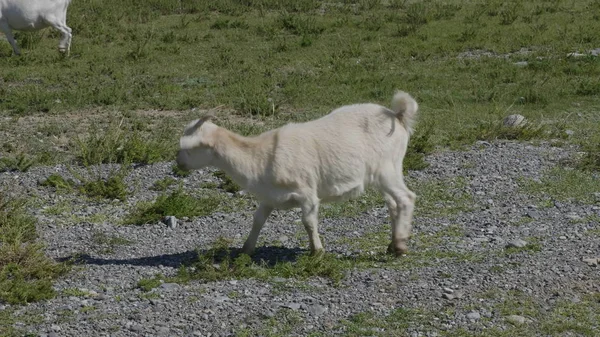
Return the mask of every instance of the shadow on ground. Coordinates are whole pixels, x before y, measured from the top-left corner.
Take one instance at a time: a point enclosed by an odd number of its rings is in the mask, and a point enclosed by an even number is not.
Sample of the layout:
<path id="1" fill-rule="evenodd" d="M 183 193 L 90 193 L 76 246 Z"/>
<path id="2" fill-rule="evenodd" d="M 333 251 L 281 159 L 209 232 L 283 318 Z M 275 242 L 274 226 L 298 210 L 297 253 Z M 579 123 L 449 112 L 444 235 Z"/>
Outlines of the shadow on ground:
<path id="1" fill-rule="evenodd" d="M 127 259 L 115 259 L 94 257 L 88 254 L 78 254 L 56 259 L 60 262 L 67 262 L 81 265 L 85 264 L 94 265 L 122 265 L 145 266 L 165 266 L 173 268 L 178 268 L 182 266 L 189 266 L 198 260 L 198 256 L 205 256 L 209 255 L 214 256 L 214 262 L 219 263 L 227 258 L 235 258 L 241 254 L 241 249 L 237 248 L 229 249 L 204 249 L 192 250 L 180 253 L 151 256 Z M 295 262 L 302 255 L 306 253 L 306 250 L 298 248 L 288 248 L 273 246 L 266 246 L 264 247 L 258 247 L 252 257 L 253 262 L 262 264 L 268 267 L 272 267 L 279 262 Z"/>

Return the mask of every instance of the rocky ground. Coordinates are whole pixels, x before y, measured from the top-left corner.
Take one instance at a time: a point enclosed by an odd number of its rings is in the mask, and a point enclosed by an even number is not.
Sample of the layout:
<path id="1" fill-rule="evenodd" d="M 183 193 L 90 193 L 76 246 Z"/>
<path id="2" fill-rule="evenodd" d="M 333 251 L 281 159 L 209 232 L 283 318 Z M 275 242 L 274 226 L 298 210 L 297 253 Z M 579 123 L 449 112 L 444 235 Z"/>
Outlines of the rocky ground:
<path id="1" fill-rule="evenodd" d="M 240 247 L 249 231 L 254 204 L 252 200 L 234 213 L 220 212 L 204 217 L 181 219 L 173 229 L 162 222 L 140 226 L 118 224 L 138 201 L 154 199 L 159 193 L 149 189 L 155 181 L 171 175 L 171 162 L 136 168 L 126 179 L 133 194 L 125 201 L 95 201 L 73 194 L 61 194 L 38 184 L 54 172 L 68 177 L 72 174 L 65 166 L 32 168 L 28 173 L 0 173 L 0 187 L 10 187 L 15 194 L 33 197 L 32 211 L 40 221 L 38 230 L 50 256 L 59 259 L 77 257 L 79 262 L 55 286 L 59 296 L 49 301 L 21 306 L 0 305 L 1 310 L 12 310 L 19 319 L 15 327 L 39 336 L 304 336 L 308 335 L 397 336 L 471 335 L 490 332 L 529 331 L 523 335 L 544 334 L 544 329 L 565 321 L 559 312 L 570 309 L 584 316 L 574 319 L 585 327 L 567 331 L 565 335 L 586 335 L 586 328 L 600 328 L 594 316 L 576 305 L 599 308 L 600 270 L 594 259 L 600 257 L 600 199 L 584 202 L 542 196 L 529 191 L 526 186 L 537 182 L 562 160 L 576 155 L 576 148 L 506 142 L 477 143 L 469 151 L 435 153 L 426 159 L 431 164 L 426 170 L 410 173 L 406 181 L 419 197 L 414 222 L 414 235 L 410 254 L 395 261 L 380 259 L 387 243 L 388 224 L 387 211 L 382 204 L 353 218 L 323 218 L 320 230 L 328 250 L 343 259 L 359 256 L 368 262 L 349 269 L 339 285 L 324 277 L 299 280 L 276 277 L 266 281 L 243 279 L 212 282 L 194 281 L 185 284 L 165 283 L 148 293 L 137 287 L 138 281 L 159 275 L 174 275 L 181 264 L 196 256 L 195 249 L 205 250 L 219 237 L 232 238 L 234 247 Z M 299 223 L 297 211 L 274 212 L 262 233 L 257 257 L 272 261 L 285 256 L 293 259 L 306 250 L 306 234 Z M 178 179 L 189 190 L 216 178 L 206 169 Z M 430 181 L 440 181 L 453 192 L 432 189 Z M 111 167 L 101 166 L 95 171 L 105 175 Z M 446 197 L 444 203 L 434 200 L 441 193 Z"/>

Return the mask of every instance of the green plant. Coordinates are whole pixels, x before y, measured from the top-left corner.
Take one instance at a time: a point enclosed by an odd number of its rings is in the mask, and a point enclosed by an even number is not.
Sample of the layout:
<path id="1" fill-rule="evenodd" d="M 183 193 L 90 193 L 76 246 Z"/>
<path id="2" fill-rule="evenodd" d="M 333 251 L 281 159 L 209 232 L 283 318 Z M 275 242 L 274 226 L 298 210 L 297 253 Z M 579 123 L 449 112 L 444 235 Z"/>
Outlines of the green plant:
<path id="1" fill-rule="evenodd" d="M 165 191 L 171 186 L 176 183 L 176 180 L 170 177 L 165 177 L 165 178 L 157 180 L 153 185 L 151 188 L 152 190 L 164 192 Z"/>
<path id="2" fill-rule="evenodd" d="M 213 175 L 221 180 L 221 182 L 218 187 L 229 193 L 235 193 L 241 190 L 241 187 L 227 176 L 225 172 L 219 170 L 214 172 Z"/>
<path id="3" fill-rule="evenodd" d="M 68 191 L 66 192 L 72 191 L 75 185 L 75 182 L 71 179 L 66 180 L 59 174 L 54 173 L 56 174 L 52 174 L 42 182 L 40 184 L 41 186 L 52 187 L 56 189 L 58 191 Z"/>
<path id="4" fill-rule="evenodd" d="M 90 197 L 96 198 L 96 197 L 108 199 L 117 199 L 123 201 L 126 199 L 129 193 L 127 190 L 127 186 L 124 181 L 124 176 L 126 175 L 126 171 L 119 172 L 113 172 L 108 178 L 104 179 L 99 177 L 95 180 L 87 181 L 83 182 L 79 188 L 80 192 Z"/>
<path id="5" fill-rule="evenodd" d="M 153 203 L 140 203 L 137 207 L 124 221 L 127 223 L 140 225 L 158 221 L 166 216 L 174 216 L 180 218 L 185 217 L 206 216 L 217 210 L 223 200 L 216 196 L 206 196 L 199 198 L 194 197 L 186 193 L 180 188 L 167 195 L 160 195 Z"/>
<path id="6" fill-rule="evenodd" d="M 0 158 L 0 171 L 13 171 L 26 172 L 34 165 L 36 161 L 23 153 L 19 153 L 14 159 L 8 157 Z"/>
<path id="7" fill-rule="evenodd" d="M 57 263 L 45 256 L 43 245 L 36 242 L 35 219 L 25 214 L 23 201 L 8 198 L 4 193 L 0 193 L 0 300 L 11 304 L 32 302 L 52 298 L 55 294 L 52 286 L 53 280 L 65 273 L 68 269 L 66 265 Z"/>
<path id="8" fill-rule="evenodd" d="M 161 285 L 164 281 L 165 277 L 159 274 L 154 277 L 150 279 L 142 279 L 138 281 L 137 286 L 139 288 L 144 292 L 148 292 Z"/>
<path id="9" fill-rule="evenodd" d="M 174 175 L 178 177 L 185 177 L 189 176 L 192 172 L 191 170 L 185 170 L 181 168 L 176 164 L 173 164 L 172 169 L 173 176 Z"/>

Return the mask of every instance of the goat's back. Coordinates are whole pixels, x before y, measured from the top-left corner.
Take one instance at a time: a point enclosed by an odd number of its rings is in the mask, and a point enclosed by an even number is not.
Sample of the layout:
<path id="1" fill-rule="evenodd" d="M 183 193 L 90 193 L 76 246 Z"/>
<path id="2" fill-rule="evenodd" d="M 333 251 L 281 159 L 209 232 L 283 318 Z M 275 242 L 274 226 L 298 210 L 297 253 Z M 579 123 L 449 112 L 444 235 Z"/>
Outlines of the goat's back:
<path id="1" fill-rule="evenodd" d="M 380 170 L 398 164 L 406 151 L 409 135 L 407 131 L 396 117 L 395 113 L 380 105 L 367 103 L 344 106 L 321 118 L 304 123 L 286 125 L 279 130 L 274 147 L 273 168 L 278 178 L 283 179 L 282 183 L 292 183 L 297 180 L 300 185 L 305 184 L 318 189 L 320 195 L 324 198 L 346 193 L 350 189 L 363 187 L 377 181 Z"/>

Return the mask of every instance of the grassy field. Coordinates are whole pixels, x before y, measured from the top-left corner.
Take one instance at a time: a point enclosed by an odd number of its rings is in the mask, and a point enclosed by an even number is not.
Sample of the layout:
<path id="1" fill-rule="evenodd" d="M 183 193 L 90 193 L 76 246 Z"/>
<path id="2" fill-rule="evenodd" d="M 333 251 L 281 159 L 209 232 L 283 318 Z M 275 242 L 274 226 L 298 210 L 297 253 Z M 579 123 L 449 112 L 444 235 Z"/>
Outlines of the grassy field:
<path id="1" fill-rule="evenodd" d="M 388 105 L 395 88 L 410 92 L 420 104 L 419 121 L 411 146 L 408 169 L 423 168 L 422 157 L 434 150 L 455 149 L 482 139 L 549 140 L 560 146 L 571 143 L 582 147 L 582 159 L 572 164 L 581 170 L 567 172 L 557 168 L 543 183 L 530 182 L 529 190 L 562 196 L 564 184 L 580 186 L 586 193 L 598 183 L 587 172 L 600 170 L 600 57 L 589 52 L 600 47 L 600 0 L 467 1 L 345 0 L 336 3 L 311 0 L 153 0 L 141 2 L 130 0 L 76 0 L 70 5 L 67 24 L 74 29 L 71 57 L 63 57 L 56 51 L 60 34 L 52 30 L 16 34 L 24 55 L 16 57 L 4 39 L 0 44 L 0 171 L 25 171 L 36 165 L 66 164 L 86 167 L 101 163 L 151 163 L 173 159 L 184 124 L 211 109 L 218 115 L 217 123 L 249 136 L 289 122 L 307 121 L 343 104 L 373 102 Z M 50 281 L 65 272 L 65 267 L 43 259 L 42 246 L 35 242 L 35 221 L 23 214 L 20 202 L 0 194 L 0 230 L 11 234 L 0 234 L 0 284 L 13 290 L 0 293 L 0 299 L 16 304 L 51 297 Z M 60 177 L 48 178 L 47 185 L 85 195 L 121 199 L 127 198 L 121 178 L 128 172 L 117 172 L 112 179 L 82 182 L 78 187 Z M 132 214 L 132 224 L 159 218 L 191 197 L 174 192 L 140 208 L 140 214 Z M 423 209 L 435 208 L 434 200 L 445 200 L 468 205 L 468 195 L 460 198 L 444 194 L 445 184 L 432 182 L 431 193 L 424 192 Z M 346 323 L 360 333 L 362 327 L 392 324 L 373 317 L 353 317 Z M 531 124 L 515 130 L 501 126 L 503 117 L 521 113 Z M 330 217 L 350 216 L 348 204 L 323 211 Z M 192 203 L 182 211 L 202 215 L 209 211 Z M 360 207 L 370 208 L 381 200 L 368 194 Z M 37 263 L 35 271 L 14 261 Z M 316 273 L 339 274 L 319 265 Z M 154 188 L 164 190 L 174 182 L 163 181 Z M 224 178 L 225 189 L 238 190 Z M 569 309 L 586 311 L 583 306 Z M 27 280 L 28 286 L 17 285 Z"/>
<path id="2" fill-rule="evenodd" d="M 11 57 L 8 43 L 0 43 L 0 114 L 4 117 L 1 129 L 3 153 L 12 158 L 20 156 L 39 164 L 69 161 L 86 150 L 84 137 L 91 132 L 97 138 L 118 138 L 132 148 L 147 140 L 163 146 L 137 149 L 146 161 L 170 159 L 183 123 L 206 109 L 216 109 L 224 124 L 248 135 L 291 121 L 301 121 L 320 116 L 339 105 L 367 101 L 388 104 L 394 89 L 410 91 L 421 104 L 421 129 L 432 124 L 434 145 L 453 146 L 472 143 L 475 139 L 512 138 L 569 138 L 577 143 L 594 136 L 597 144 L 600 125 L 596 111 L 600 105 L 600 63 L 596 56 L 566 57 L 571 52 L 583 53 L 600 46 L 599 25 L 600 1 L 469 2 L 457 1 L 345 1 L 337 4 L 317 1 L 225 1 L 204 2 L 157 0 L 139 6 L 132 1 L 81 0 L 71 5 L 68 21 L 74 32 L 71 58 L 62 59 L 56 51 L 58 34 L 50 30 L 18 35 L 25 56 Z M 516 134 L 500 131 L 496 122 L 510 113 L 519 113 L 530 119 L 537 128 Z M 565 130 L 575 131 L 570 137 Z"/>

